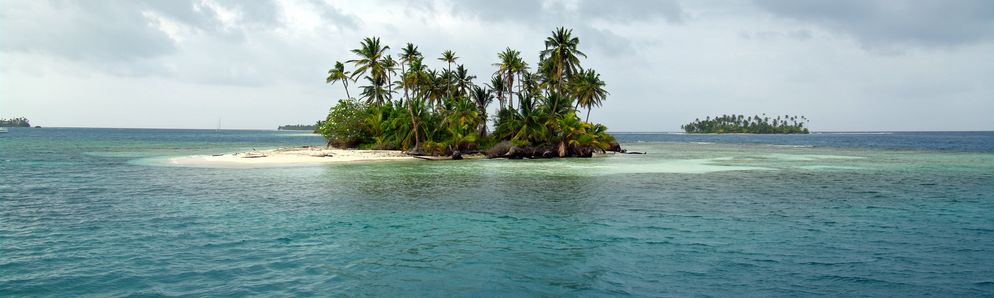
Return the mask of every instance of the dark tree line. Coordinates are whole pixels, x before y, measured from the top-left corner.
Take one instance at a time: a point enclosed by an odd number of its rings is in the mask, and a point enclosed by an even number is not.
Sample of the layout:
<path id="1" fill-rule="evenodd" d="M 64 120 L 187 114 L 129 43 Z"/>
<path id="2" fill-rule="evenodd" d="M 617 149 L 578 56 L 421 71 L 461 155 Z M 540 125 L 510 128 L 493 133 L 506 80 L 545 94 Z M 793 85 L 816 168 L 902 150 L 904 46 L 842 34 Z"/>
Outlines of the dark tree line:
<path id="1" fill-rule="evenodd" d="M 0 119 L 0 127 L 31 127 L 29 120 L 23 117 L 18 117 L 20 118 L 6 119 Z"/>
<path id="2" fill-rule="evenodd" d="M 317 125 L 308 125 L 299 124 L 295 125 L 282 125 L 278 127 L 278 130 L 292 130 L 311 131 L 315 131 L 317 127 Z"/>
<path id="3" fill-rule="evenodd" d="M 742 115 L 722 115 L 714 118 L 708 117 L 704 120 L 696 119 L 692 123 L 680 126 L 686 133 L 744 133 L 767 134 L 805 134 L 809 133 L 808 129 L 803 125 L 809 121 L 805 116 L 778 115 L 774 119 L 764 114 L 750 117 Z"/>

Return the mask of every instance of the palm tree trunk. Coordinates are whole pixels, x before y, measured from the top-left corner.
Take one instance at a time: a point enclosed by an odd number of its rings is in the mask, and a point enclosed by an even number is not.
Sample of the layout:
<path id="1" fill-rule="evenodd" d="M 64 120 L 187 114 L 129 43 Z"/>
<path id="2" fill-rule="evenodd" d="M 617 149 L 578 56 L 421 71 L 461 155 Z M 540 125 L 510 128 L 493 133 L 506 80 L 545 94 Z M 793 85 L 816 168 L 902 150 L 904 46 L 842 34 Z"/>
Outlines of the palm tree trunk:
<path id="1" fill-rule="evenodd" d="M 520 72 L 517 74 L 518 78 L 518 84 L 519 102 L 519 110 L 521 107 L 521 102 L 520 98 L 522 93 L 523 85 L 523 79 L 521 74 Z"/>
<path id="2" fill-rule="evenodd" d="M 514 80 L 513 73 L 509 72 L 508 73 L 508 90 L 507 90 L 509 95 L 508 106 L 509 109 L 513 109 L 513 97 L 514 95 L 513 90 L 513 86 Z"/>
<path id="3" fill-rule="evenodd" d="M 561 68 L 560 70 L 556 71 L 558 72 L 558 79 L 557 84 L 559 95 L 554 101 L 554 106 L 553 104 L 552 109 L 554 113 L 558 111 L 558 105 L 559 97 L 565 96 L 562 91 L 562 81 L 563 81 Z"/>
<path id="4" fill-rule="evenodd" d="M 404 66 L 402 62 L 401 64 L 402 70 L 401 74 L 401 78 L 400 82 L 404 90 L 404 99 L 405 101 L 409 101 L 408 89 L 406 84 L 404 84 L 404 74 L 406 74 L 406 71 Z"/>
<path id="5" fill-rule="evenodd" d="M 387 73 L 387 99 L 392 102 L 392 80 L 389 70 Z"/>
<path id="6" fill-rule="evenodd" d="M 416 119 L 416 117 L 413 113 L 413 109 L 412 104 L 409 100 L 408 102 L 408 108 L 410 113 L 412 117 L 412 128 L 415 136 L 415 140 L 414 149 L 417 151 L 421 150 L 420 149 L 420 141 L 418 127 Z"/>
<path id="7" fill-rule="evenodd" d="M 351 96 L 349 94 L 347 81 L 347 77 L 346 79 L 342 79 L 342 82 L 344 86 L 345 90 L 347 94 L 347 98 L 350 99 L 351 99 Z"/>
<path id="8" fill-rule="evenodd" d="M 590 110 L 591 112 L 592 107 L 588 107 L 588 111 L 586 117 L 585 122 L 590 123 L 589 120 Z"/>
<path id="9" fill-rule="evenodd" d="M 479 132 L 480 137 L 486 137 L 487 133 L 487 124 L 486 120 L 487 116 L 486 113 L 482 113 L 482 118 L 484 119 L 481 123 L 480 125 Z"/>
<path id="10" fill-rule="evenodd" d="M 418 128 L 415 115 L 414 116 L 412 103 L 405 87 L 405 95 L 408 107 L 409 113 L 411 116 L 412 124 L 412 128 L 415 137 L 415 141 L 414 148 L 411 149 L 414 151 L 420 151 L 420 141 L 418 132 Z"/>

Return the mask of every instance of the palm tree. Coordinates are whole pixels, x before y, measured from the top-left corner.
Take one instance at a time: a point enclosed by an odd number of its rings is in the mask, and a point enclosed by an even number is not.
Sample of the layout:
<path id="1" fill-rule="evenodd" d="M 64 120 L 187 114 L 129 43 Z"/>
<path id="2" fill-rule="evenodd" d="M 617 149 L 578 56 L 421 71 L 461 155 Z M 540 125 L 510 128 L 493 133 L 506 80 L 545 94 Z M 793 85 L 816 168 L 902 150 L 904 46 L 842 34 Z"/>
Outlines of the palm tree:
<path id="1" fill-rule="evenodd" d="M 382 63 L 381 63 L 386 50 L 390 50 L 390 46 L 381 46 L 379 38 L 373 37 L 366 37 L 361 43 L 360 48 L 351 50 L 351 52 L 359 56 L 359 59 L 349 60 L 348 63 L 353 63 L 356 67 L 353 73 L 353 80 L 357 77 L 364 76 L 369 72 L 371 77 L 376 78 L 382 77 L 386 75 L 386 71 Z"/>
<path id="2" fill-rule="evenodd" d="M 503 79 L 498 75 L 494 75 L 496 76 L 491 77 L 491 81 L 487 86 L 494 92 L 495 92 L 500 104 L 500 108 L 504 108 L 504 96 L 505 90 L 506 84 L 505 86 Z"/>
<path id="3" fill-rule="evenodd" d="M 401 70 L 402 76 L 406 76 L 405 64 L 411 65 L 415 59 L 419 60 L 419 65 L 422 56 L 417 47 L 411 43 L 407 43 L 405 47 L 401 49 L 401 54 L 400 59 L 403 63 L 401 65 Z M 405 100 L 410 100 L 408 93 L 409 86 L 405 84 L 402 84 L 404 90 Z"/>
<path id="4" fill-rule="evenodd" d="M 442 99 L 444 95 L 445 81 L 445 77 L 437 71 L 432 69 L 427 69 L 421 73 L 423 73 L 421 80 L 422 85 L 418 88 L 422 91 L 422 96 L 434 107 L 439 107 L 442 103 Z"/>
<path id="5" fill-rule="evenodd" d="M 509 108 L 513 108 L 513 90 L 514 76 L 527 67 L 524 62 L 520 57 L 520 52 L 509 48 L 507 48 L 502 52 L 498 53 L 499 62 L 492 65 L 499 67 L 495 74 L 497 76 L 505 77 L 505 82 L 507 87 L 504 91 L 509 94 L 508 104 Z"/>
<path id="6" fill-rule="evenodd" d="M 401 57 L 411 66 L 406 72 L 402 72 L 403 76 L 400 82 L 405 91 L 407 106 L 411 119 L 412 130 L 414 130 L 415 144 L 411 152 L 416 152 L 420 150 L 420 140 L 417 122 L 413 107 L 414 102 L 409 98 L 407 90 L 412 89 L 419 90 L 424 74 L 424 67 L 422 64 L 422 59 L 416 47 L 409 43 Z"/>
<path id="7" fill-rule="evenodd" d="M 486 123 L 487 115 L 487 108 L 489 104 L 493 101 L 494 97 L 492 91 L 486 88 L 482 88 L 478 86 L 472 86 L 472 96 L 473 100 L 476 104 L 479 111 L 479 114 L 482 120 L 479 129 L 479 135 L 484 138 L 487 134 L 487 127 Z"/>
<path id="8" fill-rule="evenodd" d="M 337 81 L 341 81 L 345 89 L 348 98 L 352 98 L 349 94 L 348 88 L 349 72 L 345 71 L 343 63 L 339 62 L 336 62 L 335 66 L 328 71 L 329 75 L 326 80 L 326 83 L 333 83 Z"/>
<path id="9" fill-rule="evenodd" d="M 519 80 L 522 89 L 519 93 L 519 97 L 526 97 L 526 96 L 535 98 L 540 97 L 541 86 L 539 81 L 539 77 L 537 74 L 529 72 L 528 73 L 527 68 L 522 74 Z"/>
<path id="10" fill-rule="evenodd" d="M 525 141 L 533 143 L 539 143 L 545 140 L 548 132 L 544 119 L 547 118 L 544 110 L 539 108 L 531 98 L 525 97 L 521 97 L 520 112 L 516 125 L 514 126 L 512 140 L 516 140 Z"/>
<path id="11" fill-rule="evenodd" d="M 393 81 L 391 80 L 392 76 L 396 73 L 397 62 L 392 58 L 392 55 L 386 55 L 386 58 L 382 62 L 383 66 L 386 71 L 386 76 L 387 88 L 388 92 L 387 95 L 388 99 L 392 99 L 392 95 L 394 90 L 393 87 Z"/>
<path id="12" fill-rule="evenodd" d="M 455 85 L 459 92 L 459 95 L 465 95 L 469 91 L 470 87 L 474 86 L 472 80 L 476 78 L 476 76 L 470 75 L 468 74 L 468 70 L 462 65 L 460 63 L 454 73 Z"/>
<path id="13" fill-rule="evenodd" d="M 348 63 L 352 63 L 356 68 L 351 75 L 354 81 L 357 77 L 367 76 L 368 81 L 373 84 L 380 84 L 371 89 L 366 89 L 365 93 L 373 94 L 378 97 L 380 93 L 379 91 L 386 82 L 387 72 L 383 62 L 386 51 L 391 48 L 388 46 L 381 46 L 379 38 L 373 37 L 367 37 L 360 43 L 360 48 L 350 51 L 359 56 L 359 59 L 349 60 Z M 379 99 L 376 101 L 382 103 Z"/>
<path id="14" fill-rule="evenodd" d="M 540 54 L 540 59 L 550 61 L 550 79 L 556 83 L 558 90 L 561 94 L 563 90 L 563 80 L 568 77 L 577 72 L 580 63 L 578 57 L 579 56 L 586 58 L 585 54 L 577 49 L 579 42 L 578 38 L 572 36 L 572 29 L 566 29 L 562 26 L 552 32 L 552 36 L 548 37 L 545 42 L 545 49 Z M 558 101 L 553 104 L 558 106 Z"/>
<path id="15" fill-rule="evenodd" d="M 450 50 L 446 50 L 442 52 L 442 57 L 438 58 L 438 60 L 447 62 L 448 65 L 446 71 L 446 76 L 449 77 L 451 73 L 451 66 L 458 58 L 454 52 Z M 451 96 L 451 87 L 447 89 L 447 93 L 450 98 Z"/>
<path id="16" fill-rule="evenodd" d="M 604 89 L 605 83 L 600 79 L 600 75 L 590 68 L 573 76 L 570 80 L 570 91 L 577 100 L 575 108 L 579 107 L 583 107 L 588 110 L 585 121 L 589 123 L 589 118 L 590 112 L 593 106 L 600 106 L 603 100 L 605 100 L 609 93 Z"/>
<path id="17" fill-rule="evenodd" d="M 382 77 L 378 79 L 368 76 L 364 77 L 370 84 L 366 86 L 362 86 L 361 98 L 364 98 L 368 104 L 382 105 L 383 103 L 387 102 L 388 90 L 383 87 L 386 84 L 382 81 L 386 79 Z"/>

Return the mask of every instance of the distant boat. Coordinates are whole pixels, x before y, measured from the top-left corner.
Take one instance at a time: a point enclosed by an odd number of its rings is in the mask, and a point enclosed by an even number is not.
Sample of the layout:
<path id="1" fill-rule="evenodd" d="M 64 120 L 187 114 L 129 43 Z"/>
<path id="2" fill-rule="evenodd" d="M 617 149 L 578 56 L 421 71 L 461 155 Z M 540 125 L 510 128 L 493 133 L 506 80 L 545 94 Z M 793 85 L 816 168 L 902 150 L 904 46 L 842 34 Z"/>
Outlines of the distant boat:
<path id="1" fill-rule="evenodd" d="M 0 127 L 0 133 L 6 133 L 9 131 L 4 127 Z"/>

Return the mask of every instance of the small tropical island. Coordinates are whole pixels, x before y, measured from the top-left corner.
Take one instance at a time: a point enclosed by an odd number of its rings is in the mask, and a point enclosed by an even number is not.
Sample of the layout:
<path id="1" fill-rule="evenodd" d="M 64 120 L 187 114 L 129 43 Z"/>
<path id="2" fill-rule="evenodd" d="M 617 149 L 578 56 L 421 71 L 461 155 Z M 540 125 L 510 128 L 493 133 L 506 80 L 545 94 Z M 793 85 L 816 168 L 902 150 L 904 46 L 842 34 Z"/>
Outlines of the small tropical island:
<path id="1" fill-rule="evenodd" d="M 568 28 L 557 28 L 545 41 L 537 64 L 528 64 L 519 51 L 509 48 L 497 53 L 493 71 L 482 83 L 463 65 L 455 52 L 447 50 L 434 57 L 426 57 L 413 43 L 406 43 L 395 55 L 390 53 L 391 47 L 382 43 L 378 37 L 366 37 L 352 52 L 355 56 L 344 62 L 337 62 L 328 72 L 326 83 L 339 85 L 345 89 L 347 98 L 338 101 L 317 131 L 327 139 L 329 146 L 340 148 L 399 150 L 411 155 L 450 156 L 456 157 L 466 153 L 484 154 L 489 157 L 528 158 L 572 157 L 590 157 L 593 153 L 620 149 L 612 135 L 608 134 L 606 125 L 588 122 L 591 109 L 601 105 L 608 95 L 604 82 L 595 70 L 583 67 L 580 60 L 587 57 L 579 48 L 580 40 Z M 433 59 L 443 64 L 445 68 L 435 69 L 429 67 L 426 59 Z M 358 86 L 358 98 L 351 97 L 351 86 Z M 495 100 L 497 105 L 495 115 L 488 113 Z M 586 115 L 582 120 L 578 114 L 585 110 Z"/>
<path id="2" fill-rule="evenodd" d="M 7 119 L 0 118 L 0 127 L 31 127 L 30 123 L 28 119 L 23 117 Z"/>
<path id="3" fill-rule="evenodd" d="M 321 122 L 318 122 L 318 124 L 314 125 L 297 124 L 293 125 L 284 125 L 278 126 L 277 130 L 284 131 L 284 130 L 301 131 L 316 131 L 316 128 L 322 124 Z"/>
<path id="4" fill-rule="evenodd" d="M 809 130 L 804 126 L 808 121 L 807 117 L 786 115 L 771 118 L 765 114 L 753 116 L 735 115 L 723 115 L 712 118 L 710 116 L 705 118 L 705 120 L 696 119 L 693 122 L 680 126 L 687 133 L 710 133 L 714 134 L 731 133 L 766 134 L 808 134 Z"/>

